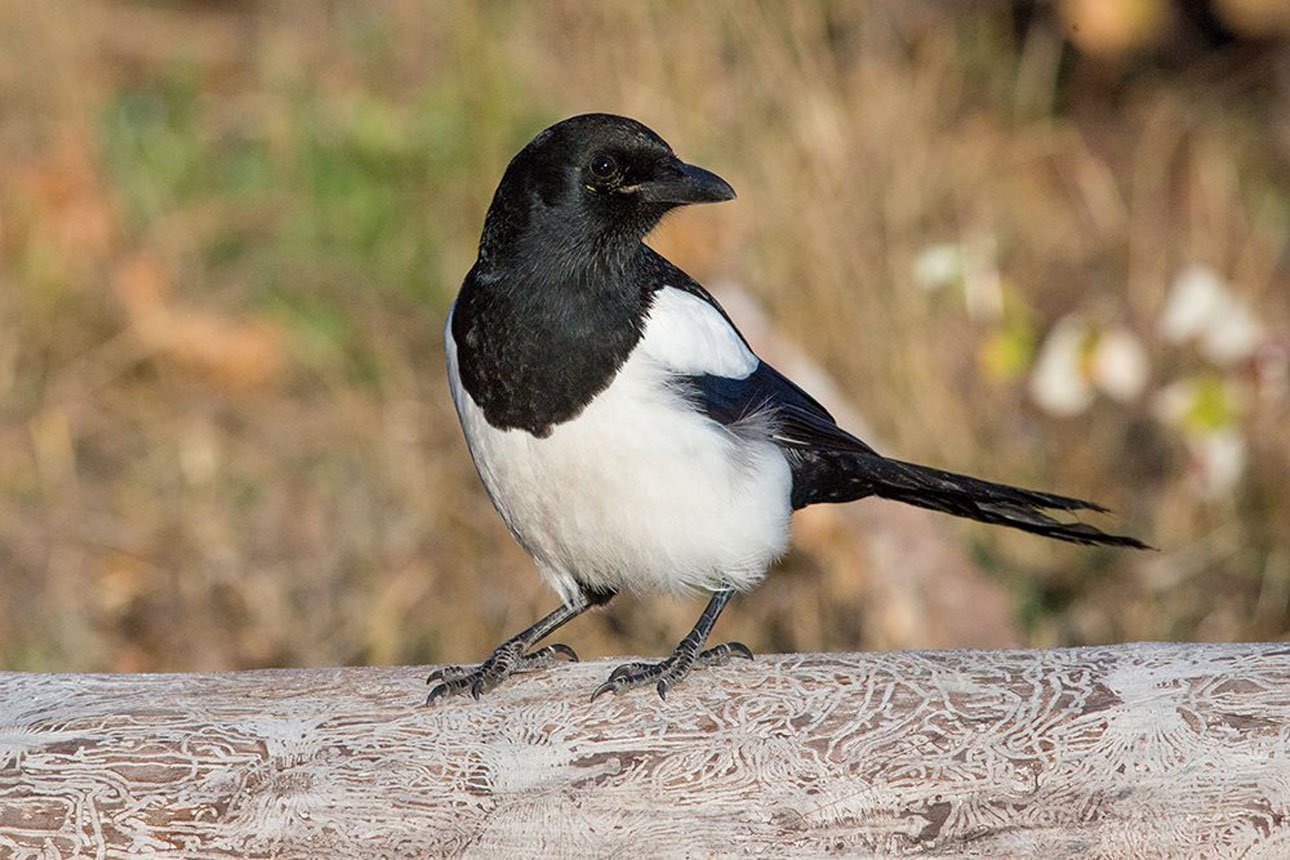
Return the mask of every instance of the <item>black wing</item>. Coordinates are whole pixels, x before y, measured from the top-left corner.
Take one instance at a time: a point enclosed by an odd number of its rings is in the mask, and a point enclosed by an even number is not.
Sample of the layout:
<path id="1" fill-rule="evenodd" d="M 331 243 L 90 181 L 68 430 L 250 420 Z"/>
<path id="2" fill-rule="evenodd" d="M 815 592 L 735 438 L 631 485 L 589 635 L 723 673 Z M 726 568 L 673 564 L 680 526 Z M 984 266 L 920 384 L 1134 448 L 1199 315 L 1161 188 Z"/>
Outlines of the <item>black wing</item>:
<path id="1" fill-rule="evenodd" d="M 837 469 L 838 458 L 882 459 L 873 448 L 838 426 L 832 416 L 821 404 L 773 367 L 762 361 L 748 377 L 737 380 L 708 374 L 678 377 L 677 382 L 705 415 L 730 428 L 757 416 L 769 426 L 771 440 L 784 451 L 792 476 L 792 505 L 795 510 L 814 503 L 851 501 L 874 493 L 870 485 Z"/>
<path id="2" fill-rule="evenodd" d="M 815 399 L 770 365 L 762 361 L 749 377 L 734 379 L 707 374 L 683 377 L 679 380 L 703 413 L 727 427 L 757 415 L 767 418 L 771 427 L 771 438 L 782 448 L 806 451 L 819 448 L 875 455 L 875 450 L 837 425 L 832 415 Z"/>
<path id="3" fill-rule="evenodd" d="M 1108 534 L 1088 524 L 1055 519 L 1047 511 L 1105 510 L 1101 505 L 1080 499 L 1014 487 L 881 456 L 867 444 L 837 426 L 829 412 L 812 397 L 763 361 L 745 380 L 707 375 L 679 378 L 699 408 L 712 419 L 731 428 L 754 416 L 765 416 L 771 429 L 771 438 L 784 452 L 792 473 L 791 503 L 795 510 L 813 504 L 851 501 L 868 496 L 877 496 L 988 523 L 1003 525 L 1069 542 L 1143 548 L 1147 546 L 1132 537 Z"/>
<path id="4" fill-rule="evenodd" d="M 709 418 L 738 432 L 740 423 L 756 416 L 767 421 L 772 441 L 784 452 L 792 473 L 791 503 L 794 510 L 816 503 L 845 502 L 873 495 L 988 523 L 1002 525 L 1069 542 L 1147 548 L 1135 538 L 1105 533 L 1085 523 L 1057 520 L 1046 511 L 1104 511 L 1101 505 L 1085 500 L 1010 486 L 880 456 L 872 447 L 839 427 L 829 412 L 805 391 L 765 362 L 760 362 L 753 372 L 741 380 L 709 374 L 676 377 L 675 382 Z M 706 290 L 664 259 L 654 254 L 661 282 L 698 296 L 718 310 L 737 334 L 738 330 L 716 300 Z"/>
<path id="5" fill-rule="evenodd" d="M 793 481 L 792 503 L 795 509 L 817 502 L 850 500 L 870 494 L 866 488 L 849 479 L 842 483 L 832 479 L 837 471 L 823 452 L 859 455 L 879 456 L 870 446 L 839 427 L 827 409 L 793 382 L 765 362 L 761 362 L 748 377 L 737 379 L 708 374 L 676 377 L 673 383 L 693 400 L 700 410 L 715 421 L 729 427 L 758 414 L 766 418 L 772 430 L 772 440 L 784 450 L 792 471 Z M 646 249 L 655 288 L 671 287 L 694 295 L 713 307 L 747 346 L 747 341 L 721 305 L 706 289 L 660 255 Z"/>

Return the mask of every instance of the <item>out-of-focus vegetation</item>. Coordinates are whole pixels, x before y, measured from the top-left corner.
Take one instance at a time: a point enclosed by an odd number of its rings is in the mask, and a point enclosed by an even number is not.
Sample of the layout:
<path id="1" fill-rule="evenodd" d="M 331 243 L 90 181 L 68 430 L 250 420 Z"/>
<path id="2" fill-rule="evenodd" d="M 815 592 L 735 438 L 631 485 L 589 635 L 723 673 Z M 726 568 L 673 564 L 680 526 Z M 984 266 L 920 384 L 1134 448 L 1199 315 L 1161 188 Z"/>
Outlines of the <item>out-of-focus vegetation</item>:
<path id="1" fill-rule="evenodd" d="M 487 502 L 464 449 L 443 381 L 440 327 L 475 244 L 493 188 L 510 155 L 542 126 L 572 113 L 602 109 L 636 116 L 739 189 L 737 203 L 676 216 L 657 240 L 699 278 L 737 280 L 828 368 L 878 430 L 885 451 L 942 466 L 1101 500 L 1163 554 L 1110 553 L 1060 546 L 996 529 L 951 525 L 987 574 L 1012 595 L 1020 629 L 1037 646 L 1131 639 L 1270 639 L 1290 631 L 1290 454 L 1286 362 L 1290 341 L 1290 23 L 1279 0 L 1014 3 L 743 3 L 119 2 L 0 4 L 0 667 L 42 670 L 156 670 L 476 658 L 552 603 Z M 723 630 L 759 648 L 852 648 L 875 644 L 864 629 L 817 619 L 822 604 L 847 613 L 851 598 L 822 594 L 855 560 L 815 545 L 723 621 Z M 662 651 L 686 628 L 698 606 L 626 601 L 563 637 L 587 653 Z"/>

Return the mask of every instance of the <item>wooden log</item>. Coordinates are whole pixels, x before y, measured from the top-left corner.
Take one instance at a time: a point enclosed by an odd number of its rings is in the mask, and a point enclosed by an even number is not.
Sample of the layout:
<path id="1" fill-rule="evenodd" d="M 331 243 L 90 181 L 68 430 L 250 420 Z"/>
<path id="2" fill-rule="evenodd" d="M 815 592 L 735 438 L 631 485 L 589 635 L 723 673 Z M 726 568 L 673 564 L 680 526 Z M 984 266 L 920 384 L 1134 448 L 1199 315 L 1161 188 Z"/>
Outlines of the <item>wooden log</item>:
<path id="1" fill-rule="evenodd" d="M 464 852 L 484 856 L 935 854 L 993 856 L 1290 856 L 1290 647 L 1282 645 L 1134 645 L 1057 650 L 899 652 L 765 657 L 695 674 L 664 701 L 648 689 L 588 702 L 613 660 L 562 666 L 515 678 L 478 702 L 465 697 L 424 708 L 423 667 L 274 670 L 202 675 L 0 675 L 0 857 L 420 857 Z"/>

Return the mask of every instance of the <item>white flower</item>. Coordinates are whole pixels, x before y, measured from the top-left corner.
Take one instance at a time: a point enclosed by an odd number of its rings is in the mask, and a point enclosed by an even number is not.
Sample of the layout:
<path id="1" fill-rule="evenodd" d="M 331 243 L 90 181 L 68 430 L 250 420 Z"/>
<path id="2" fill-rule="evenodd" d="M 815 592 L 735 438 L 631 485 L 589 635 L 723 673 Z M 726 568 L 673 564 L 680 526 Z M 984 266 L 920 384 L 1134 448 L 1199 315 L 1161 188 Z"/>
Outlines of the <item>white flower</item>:
<path id="1" fill-rule="evenodd" d="M 1029 390 L 1034 401 L 1049 414 L 1066 417 L 1080 413 L 1091 405 L 1098 389 L 1118 402 L 1130 402 L 1141 395 L 1147 383 L 1150 371 L 1146 350 L 1136 336 L 1126 328 L 1118 327 L 1100 333 L 1077 315 L 1070 315 L 1058 321 L 1041 348 L 1030 381 Z"/>
<path id="2" fill-rule="evenodd" d="M 915 280 L 927 291 L 936 291 L 952 285 L 960 281 L 963 277 L 964 265 L 963 255 L 958 245 L 951 243 L 941 243 L 925 247 L 915 259 L 913 273 Z"/>
<path id="3" fill-rule="evenodd" d="M 1233 489 L 1244 473 L 1246 462 L 1246 445 L 1239 432 L 1230 429 L 1207 434 L 1190 441 L 1189 446 L 1197 472 L 1201 491 L 1205 495 L 1212 498 L 1225 495 Z"/>
<path id="4" fill-rule="evenodd" d="M 1146 351 L 1137 337 L 1126 328 L 1111 329 L 1099 337 L 1094 348 L 1091 372 L 1093 382 L 1105 393 L 1113 399 L 1123 403 L 1131 402 L 1139 397 L 1147 384 L 1150 370 Z"/>
<path id="5" fill-rule="evenodd" d="M 1241 478 L 1246 466 L 1246 444 L 1242 434 L 1240 417 L 1246 405 L 1248 393 L 1243 386 L 1217 376 L 1185 379 L 1175 382 L 1159 391 L 1153 402 L 1154 411 L 1160 420 L 1181 430 L 1187 447 L 1192 476 L 1201 495 L 1212 498 L 1227 494 Z"/>
<path id="6" fill-rule="evenodd" d="M 1030 379 L 1029 389 L 1032 399 L 1046 412 L 1059 417 L 1069 417 L 1080 413 L 1091 405 L 1096 393 L 1083 368 L 1083 355 L 1089 332 L 1087 325 L 1076 316 L 1066 316 L 1056 324 L 1042 347 Z"/>
<path id="7" fill-rule="evenodd" d="M 1230 298 L 1221 278 L 1211 269 L 1202 265 L 1192 265 L 1183 270 L 1176 278 L 1160 321 L 1160 331 L 1167 341 L 1177 343 L 1185 341 L 1202 333 L 1229 303 Z"/>
<path id="8" fill-rule="evenodd" d="M 1203 355 L 1215 364 L 1227 365 L 1250 358 L 1263 342 L 1262 326 L 1247 303 L 1232 294 L 1217 274 L 1207 266 L 1193 265 L 1183 270 L 1175 281 L 1160 321 L 1161 334 L 1169 341 L 1177 343 L 1197 338 Z"/>
<path id="9" fill-rule="evenodd" d="M 1188 435 L 1200 435 L 1238 427 L 1249 403 L 1250 392 L 1247 384 L 1213 374 L 1185 378 L 1171 383 L 1158 391 L 1153 400 L 1153 409 L 1159 420 L 1179 428 Z"/>
<path id="10" fill-rule="evenodd" d="M 1234 301 L 1216 318 L 1202 335 L 1200 343 L 1201 352 L 1216 364 L 1229 365 L 1249 358 L 1257 351 L 1263 340 L 1263 329 L 1251 310 L 1244 302 Z"/>

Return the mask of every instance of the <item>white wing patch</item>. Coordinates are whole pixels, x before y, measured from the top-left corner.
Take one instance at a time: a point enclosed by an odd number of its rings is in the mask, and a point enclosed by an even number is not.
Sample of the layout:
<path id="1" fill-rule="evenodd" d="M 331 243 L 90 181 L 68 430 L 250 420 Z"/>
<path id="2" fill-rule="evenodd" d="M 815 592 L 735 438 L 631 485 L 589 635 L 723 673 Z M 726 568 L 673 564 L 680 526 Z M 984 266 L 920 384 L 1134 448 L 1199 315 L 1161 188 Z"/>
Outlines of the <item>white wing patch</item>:
<path id="1" fill-rule="evenodd" d="M 756 369 L 759 360 L 718 310 L 700 297 L 676 288 L 664 287 L 655 295 L 642 340 L 636 349 L 656 364 L 672 372 L 687 375 L 709 374 L 735 379 L 745 378 Z"/>

